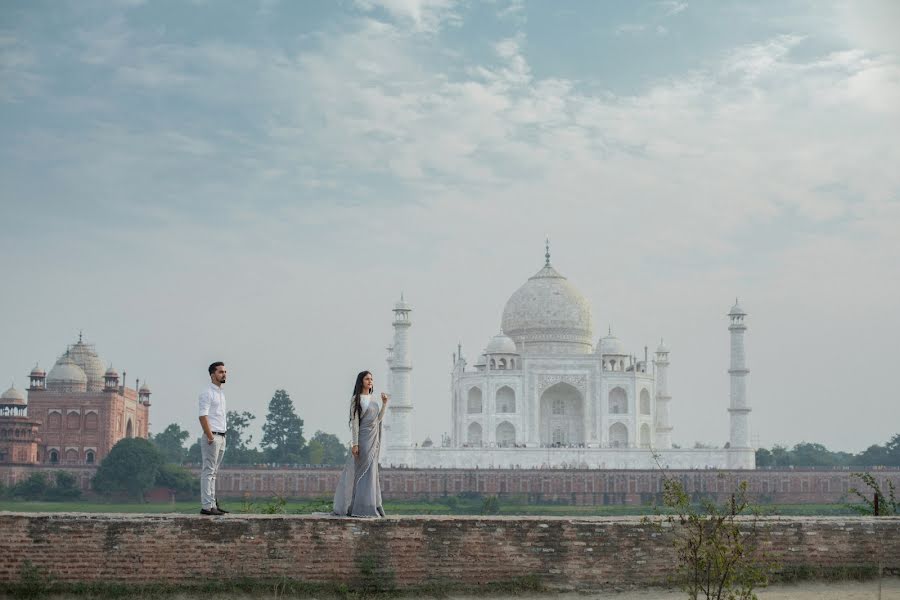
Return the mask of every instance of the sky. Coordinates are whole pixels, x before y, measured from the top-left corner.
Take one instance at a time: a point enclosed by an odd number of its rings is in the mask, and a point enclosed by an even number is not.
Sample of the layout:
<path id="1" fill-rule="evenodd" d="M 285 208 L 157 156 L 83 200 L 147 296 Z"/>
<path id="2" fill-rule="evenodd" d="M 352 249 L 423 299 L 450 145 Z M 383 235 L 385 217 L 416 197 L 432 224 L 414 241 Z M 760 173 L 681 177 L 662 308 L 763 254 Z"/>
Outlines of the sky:
<path id="1" fill-rule="evenodd" d="M 760 446 L 808 441 L 855 453 L 900 432 L 898 387 L 893 376 L 900 326 L 900 3 L 889 0 L 748 2 L 673 0 L 643 2 L 394 0 L 284 1 L 31 1 L 0 2 L 0 387 L 24 386 L 35 362 L 48 370 L 82 330 L 106 362 L 152 386 L 151 432 L 175 422 L 199 434 L 195 404 L 213 359 L 228 363 L 228 409 L 254 412 L 256 437 L 274 390 L 287 389 L 310 435 L 320 429 L 349 440 L 345 407 L 357 371 L 368 369 L 384 384 L 393 304 L 402 293 L 412 306 L 414 437 L 438 439 L 450 429 L 449 370 L 458 343 L 471 364 L 495 333 L 507 298 L 543 265 L 544 239 L 549 235 L 553 265 L 590 300 L 597 340 L 610 328 L 638 356 L 664 338 L 669 347 L 672 438 L 680 445 L 724 444 L 728 434 L 728 311 L 737 296 L 749 314 L 747 340 L 752 438 Z"/>

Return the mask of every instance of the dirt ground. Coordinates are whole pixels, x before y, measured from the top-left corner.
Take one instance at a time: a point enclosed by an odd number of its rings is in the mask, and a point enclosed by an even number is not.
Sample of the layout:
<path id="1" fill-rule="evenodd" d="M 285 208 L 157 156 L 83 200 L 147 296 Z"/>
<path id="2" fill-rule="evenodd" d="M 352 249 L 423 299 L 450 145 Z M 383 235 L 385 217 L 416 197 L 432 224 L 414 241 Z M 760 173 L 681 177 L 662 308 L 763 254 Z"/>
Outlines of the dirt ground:
<path id="1" fill-rule="evenodd" d="M 877 581 L 859 582 L 817 583 L 805 583 L 786 585 L 776 585 L 760 590 L 757 595 L 760 600 L 879 600 L 879 585 Z M 533 600 L 686 600 L 686 593 L 674 590 L 635 590 L 631 591 L 580 594 L 576 593 L 565 593 L 554 595 L 528 595 L 515 597 Z M 900 600 L 900 578 L 884 578 L 881 583 L 880 600 Z M 454 600 L 485 600 L 482 596 L 449 596 Z"/>
<path id="2" fill-rule="evenodd" d="M 803 583 L 787 585 L 777 585 L 758 591 L 758 600 L 900 600 L 900 578 L 884 578 L 881 583 L 880 597 L 878 581 L 827 583 Z M 510 600 L 514 598 L 526 600 L 686 600 L 686 594 L 675 590 L 646 589 L 589 593 L 553 593 L 504 596 L 455 595 L 444 596 L 444 600 Z M 264 594 L 246 595 L 228 595 L 227 600 L 258 600 L 277 597 Z M 169 600 L 210 600 L 211 596 L 203 596 L 176 594 Z M 84 596 L 53 595 L 51 600 L 84 600 Z M 414 597 L 400 595 L 400 599 Z"/>

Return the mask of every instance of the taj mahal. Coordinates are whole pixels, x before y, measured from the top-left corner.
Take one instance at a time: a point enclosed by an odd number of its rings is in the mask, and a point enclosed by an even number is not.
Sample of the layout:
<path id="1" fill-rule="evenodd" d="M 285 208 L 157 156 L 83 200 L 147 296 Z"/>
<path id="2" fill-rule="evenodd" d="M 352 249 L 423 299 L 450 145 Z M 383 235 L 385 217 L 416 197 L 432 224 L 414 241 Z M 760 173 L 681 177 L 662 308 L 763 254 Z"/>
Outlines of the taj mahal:
<path id="1" fill-rule="evenodd" d="M 640 358 L 628 352 L 623 342 L 610 331 L 595 344 L 590 302 L 551 265 L 548 242 L 544 266 L 511 295 L 503 310 L 500 333 L 492 337 L 471 367 L 458 345 L 450 375 L 451 434 L 439 445 L 414 443 L 412 427 L 414 404 L 410 392 L 412 370 L 410 340 L 412 306 L 402 298 L 393 308 L 394 337 L 387 358 L 391 399 L 385 421 L 385 446 L 381 452 L 381 464 L 414 468 L 564 468 L 651 469 L 659 466 L 676 469 L 755 469 L 755 450 L 751 447 L 744 342 L 746 314 L 737 300 L 728 314 L 731 350 L 729 403 L 722 402 L 730 417 L 729 441 L 724 448 L 674 449 L 671 441 L 670 406 L 672 399 L 667 385 L 670 349 L 661 341 L 650 360 L 646 346 Z"/>

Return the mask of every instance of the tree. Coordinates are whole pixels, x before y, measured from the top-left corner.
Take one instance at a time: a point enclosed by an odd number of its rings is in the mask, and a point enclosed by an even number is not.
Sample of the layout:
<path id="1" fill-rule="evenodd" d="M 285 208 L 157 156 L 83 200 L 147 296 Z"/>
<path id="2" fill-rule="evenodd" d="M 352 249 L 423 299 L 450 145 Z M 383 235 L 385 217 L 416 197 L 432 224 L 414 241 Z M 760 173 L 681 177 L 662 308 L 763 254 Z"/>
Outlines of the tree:
<path id="1" fill-rule="evenodd" d="M 43 472 L 34 472 L 26 479 L 15 484 L 12 489 L 12 496 L 23 498 L 26 500 L 38 500 L 43 499 L 50 486 L 48 479 L 47 474 Z"/>
<path id="2" fill-rule="evenodd" d="M 168 489 L 177 496 L 181 498 L 188 499 L 195 497 L 199 494 L 199 479 L 182 466 L 169 463 L 167 464 L 162 464 L 159 470 L 154 485 Z"/>
<path id="3" fill-rule="evenodd" d="M 302 434 L 303 420 L 296 414 L 292 400 L 285 390 L 277 390 L 273 396 L 269 404 L 266 422 L 263 426 L 263 437 L 261 445 L 269 462 L 288 464 L 302 462 L 302 453 L 306 443 Z"/>
<path id="4" fill-rule="evenodd" d="M 252 447 L 252 437 L 249 433 L 250 424 L 257 417 L 249 412 L 228 411 L 227 416 L 226 451 L 224 457 L 224 464 L 254 464 L 264 461 L 261 451 Z"/>
<path id="5" fill-rule="evenodd" d="M 60 501 L 78 499 L 81 495 L 81 491 L 77 485 L 77 478 L 73 475 L 65 471 L 56 471 L 54 477 L 54 485 L 46 491 L 45 498 L 49 500 L 56 500 Z"/>
<path id="6" fill-rule="evenodd" d="M 790 462 L 795 466 L 811 467 L 820 466 L 835 466 L 848 464 L 850 459 L 850 455 L 839 452 L 833 452 L 828 450 L 823 444 L 803 442 L 795 445 L 791 452 L 792 461 Z"/>
<path id="7" fill-rule="evenodd" d="M 182 430 L 178 424 L 172 423 L 166 429 L 152 437 L 153 442 L 163 455 L 165 462 L 179 465 L 183 463 L 187 455 L 184 444 L 190 435 L 188 431 Z"/>
<path id="8" fill-rule="evenodd" d="M 160 468 L 164 461 L 162 453 L 148 440 L 141 438 L 124 438 L 115 445 L 101 463 L 93 480 L 93 489 L 102 494 L 124 493 L 133 498 L 143 502 L 145 493 L 155 485 Z"/>
<path id="9" fill-rule="evenodd" d="M 333 434 L 317 431 L 311 439 L 306 448 L 306 463 L 314 465 L 344 465 L 348 455 L 348 447 L 343 443 Z"/>

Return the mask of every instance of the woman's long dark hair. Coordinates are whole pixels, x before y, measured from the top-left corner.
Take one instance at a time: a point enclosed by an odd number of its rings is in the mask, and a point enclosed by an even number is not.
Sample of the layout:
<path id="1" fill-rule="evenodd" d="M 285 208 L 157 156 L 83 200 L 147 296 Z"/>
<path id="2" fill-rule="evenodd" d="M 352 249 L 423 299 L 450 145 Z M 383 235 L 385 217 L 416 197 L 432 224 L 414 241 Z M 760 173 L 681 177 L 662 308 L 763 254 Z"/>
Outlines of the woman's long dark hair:
<path id="1" fill-rule="evenodd" d="M 363 390 L 363 381 L 366 376 L 372 373 L 368 371 L 361 371 L 357 376 L 353 392 L 353 404 L 351 408 L 350 419 L 351 423 L 355 415 L 361 414 L 361 407 L 360 396 L 364 393 L 371 393 L 373 389 Z"/>

